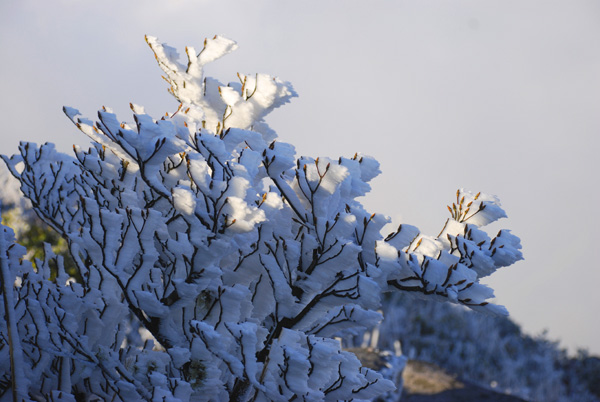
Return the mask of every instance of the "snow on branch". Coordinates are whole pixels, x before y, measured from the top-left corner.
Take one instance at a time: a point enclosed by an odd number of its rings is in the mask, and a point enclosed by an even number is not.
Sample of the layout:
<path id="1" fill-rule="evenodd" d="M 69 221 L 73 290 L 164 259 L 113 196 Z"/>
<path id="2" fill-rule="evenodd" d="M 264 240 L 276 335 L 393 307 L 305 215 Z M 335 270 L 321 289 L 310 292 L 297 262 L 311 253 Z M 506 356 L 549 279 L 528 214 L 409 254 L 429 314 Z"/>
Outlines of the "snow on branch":
<path id="1" fill-rule="evenodd" d="M 187 63 L 180 63 L 177 52 L 151 36 L 146 38 L 179 104 L 175 112 L 154 120 L 140 106 L 132 105 L 134 123 L 121 122 L 108 108 L 101 108 L 97 123 L 78 117 L 77 109 L 65 108 L 66 116 L 92 140 L 89 150 L 74 146 L 74 158 L 56 152 L 52 144 L 21 143 L 20 156 L 3 157 L 39 216 L 66 239 L 82 278 L 80 284 L 68 279 L 63 271 L 51 282 L 48 267 L 56 259 L 49 250 L 38 271 L 1 256 L 15 271 L 14 301 L 4 301 L 5 307 L 17 314 L 17 323 L 1 333 L 18 334 L 22 344 L 24 367 L 26 382 L 13 384 L 13 388 L 48 398 L 57 390 L 69 395 L 77 393 L 109 400 L 234 400 L 238 401 L 311 400 L 369 400 L 394 389 L 394 384 L 375 371 L 365 368 L 353 354 L 342 349 L 337 337 L 356 336 L 380 322 L 381 292 L 397 290 L 438 298 L 501 314 L 505 310 L 488 302 L 493 292 L 478 279 L 521 258 L 519 240 L 506 230 L 491 239 L 478 227 L 505 215 L 495 197 L 459 192 L 449 220 L 437 237 L 422 236 L 415 227 L 403 226 L 384 239 L 380 232 L 390 219 L 366 211 L 357 199 L 370 191 L 369 181 L 380 173 L 377 161 L 362 154 L 340 159 L 296 157 L 293 146 L 277 140 L 262 118 L 295 95 L 290 84 L 264 75 L 238 75 L 239 83 L 223 84 L 204 76 L 204 65 L 236 49 L 235 42 L 218 36 L 205 42 L 202 52 L 187 47 Z M 3 364 L 4 376 L 17 379 Z M 20 349 L 13 341 L 11 351 Z"/>
<path id="2" fill-rule="evenodd" d="M 479 282 L 480 278 L 490 275 L 499 268 L 510 265 L 523 258 L 519 239 L 507 230 L 501 230 L 492 240 L 480 227 L 506 216 L 496 197 L 479 193 L 475 195 L 461 189 L 456 192 L 456 202 L 447 207 L 452 216 L 446 222 L 441 232 L 435 237 L 421 235 L 416 227 L 400 225 L 396 232 L 389 234 L 384 241 L 379 243 L 377 249 L 383 263 L 395 267 L 396 274 L 387 281 L 389 285 L 399 289 L 422 294 L 439 296 L 475 309 L 502 315 L 509 314 L 504 307 L 489 303 L 488 299 L 493 297 L 493 290 Z"/>

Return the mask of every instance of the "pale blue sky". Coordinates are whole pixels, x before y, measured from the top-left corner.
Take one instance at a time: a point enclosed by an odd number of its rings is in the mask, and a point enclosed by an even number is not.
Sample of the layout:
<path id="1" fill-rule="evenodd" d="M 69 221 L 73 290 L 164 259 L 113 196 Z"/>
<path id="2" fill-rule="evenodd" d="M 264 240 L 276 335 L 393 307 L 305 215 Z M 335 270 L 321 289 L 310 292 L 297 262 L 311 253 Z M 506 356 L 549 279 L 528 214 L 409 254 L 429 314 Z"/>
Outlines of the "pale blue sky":
<path id="1" fill-rule="evenodd" d="M 235 80 L 235 72 L 265 72 L 292 82 L 300 96 L 267 119 L 283 141 L 295 144 L 299 154 L 332 156 L 352 155 L 357 151 L 370 154 L 381 162 L 383 173 L 364 202 L 368 209 L 420 227 L 427 234 L 437 234 L 447 215 L 446 207 L 458 187 L 498 194 L 509 216 L 492 229 L 509 228 L 522 239 L 526 260 L 498 272 L 488 281 L 496 290 L 497 299 L 528 332 L 534 334 L 547 327 L 551 337 L 572 348 L 579 346 L 600 354 L 600 269 L 596 250 L 600 223 L 599 154 L 600 148 L 600 3 L 596 1 L 513 0 L 309 1 L 267 0 L 252 1 L 144 0 L 88 2 L 79 0 L 31 1 L 4 0 L 0 5 L 1 85 L 0 108 L 3 112 L 0 153 L 14 154 L 19 140 L 54 142 L 67 153 L 72 143 L 87 144 L 87 139 L 75 129 L 61 111 L 63 105 L 76 107 L 91 119 L 102 105 L 113 107 L 122 120 L 130 120 L 128 102 L 144 105 L 155 116 L 176 109 L 143 35 L 150 34 L 181 49 L 187 44 L 200 48 L 204 37 L 220 34 L 237 40 L 241 49 L 211 66 L 207 73 L 224 81 Z"/>

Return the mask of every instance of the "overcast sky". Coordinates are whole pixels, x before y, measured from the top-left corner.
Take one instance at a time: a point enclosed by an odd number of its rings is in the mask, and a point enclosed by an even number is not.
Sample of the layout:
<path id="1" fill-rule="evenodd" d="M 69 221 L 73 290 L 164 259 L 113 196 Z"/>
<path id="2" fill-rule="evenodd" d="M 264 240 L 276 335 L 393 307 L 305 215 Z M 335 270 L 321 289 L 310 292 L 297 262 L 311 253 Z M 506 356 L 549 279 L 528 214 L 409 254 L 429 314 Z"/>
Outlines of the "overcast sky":
<path id="1" fill-rule="evenodd" d="M 487 281 L 496 290 L 497 302 L 506 305 L 516 321 L 531 335 L 548 328 L 550 337 L 571 348 L 584 347 L 600 355 L 600 268 L 597 255 L 600 224 L 600 139 L 600 1 L 476 0 L 358 0 L 256 0 L 153 0 L 55 1 L 5 0 L 0 3 L 0 111 L 0 154 L 14 154 L 19 140 L 54 143 L 68 153 L 73 143 L 87 145 L 87 138 L 76 130 L 60 110 L 64 104 L 78 108 L 92 119 L 103 104 L 114 109 L 122 120 L 130 120 L 128 102 L 144 105 L 154 117 L 177 109 L 143 36 L 148 33 L 182 50 L 187 44 L 201 49 L 204 37 L 220 34 L 236 40 L 241 49 L 208 67 L 207 73 L 226 82 L 236 79 L 234 73 L 267 73 L 292 82 L 300 97 L 268 116 L 268 122 L 279 134 L 280 140 L 294 144 L 299 154 L 315 156 L 351 156 L 357 151 L 374 156 L 381 164 L 383 173 L 373 182 L 373 190 L 363 201 L 368 209 L 420 227 L 427 234 L 436 235 L 447 217 L 446 207 L 459 187 L 498 195 L 510 218 L 492 226 L 492 232 L 506 227 L 521 238 L 526 260 L 500 271 Z"/>

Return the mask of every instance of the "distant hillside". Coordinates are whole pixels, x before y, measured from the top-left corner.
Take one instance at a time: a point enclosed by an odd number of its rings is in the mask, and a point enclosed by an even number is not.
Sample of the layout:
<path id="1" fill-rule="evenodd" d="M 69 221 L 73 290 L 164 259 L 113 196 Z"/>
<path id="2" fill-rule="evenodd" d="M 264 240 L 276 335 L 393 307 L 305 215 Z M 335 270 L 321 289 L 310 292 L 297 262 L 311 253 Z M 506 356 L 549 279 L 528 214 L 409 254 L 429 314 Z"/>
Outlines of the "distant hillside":
<path id="1" fill-rule="evenodd" d="M 463 380 L 475 383 L 487 388 L 521 397 L 527 400 L 548 402 L 559 401 L 600 401 L 600 358 L 588 355 L 585 351 L 579 351 L 576 356 L 571 356 L 556 342 L 550 341 L 543 335 L 535 337 L 523 333 L 518 325 L 508 318 L 485 315 L 456 305 L 422 300 L 402 295 L 387 299 L 384 308 L 385 320 L 380 327 L 379 348 L 393 350 L 395 340 L 399 340 L 404 354 L 409 358 L 436 364 Z"/>

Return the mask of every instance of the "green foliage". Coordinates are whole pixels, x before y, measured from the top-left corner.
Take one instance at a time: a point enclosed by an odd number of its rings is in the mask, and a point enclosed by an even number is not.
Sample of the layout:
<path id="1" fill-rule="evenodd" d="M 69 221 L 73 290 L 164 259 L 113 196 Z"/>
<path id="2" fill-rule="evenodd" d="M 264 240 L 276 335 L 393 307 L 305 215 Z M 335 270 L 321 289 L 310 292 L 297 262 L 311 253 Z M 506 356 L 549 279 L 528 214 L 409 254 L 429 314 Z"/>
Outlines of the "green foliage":
<path id="1" fill-rule="evenodd" d="M 36 260 L 44 260 L 44 244 L 46 243 L 50 245 L 54 253 L 63 257 L 66 272 L 78 281 L 80 280 L 79 272 L 69 252 L 67 241 L 35 215 L 30 210 L 24 213 L 22 208 L 18 207 L 14 207 L 2 211 L 2 224 L 13 228 L 18 243 L 26 247 L 28 252 L 25 258 L 29 260 L 36 266 Z M 56 265 L 51 263 L 52 279 L 56 278 L 57 270 Z"/>

